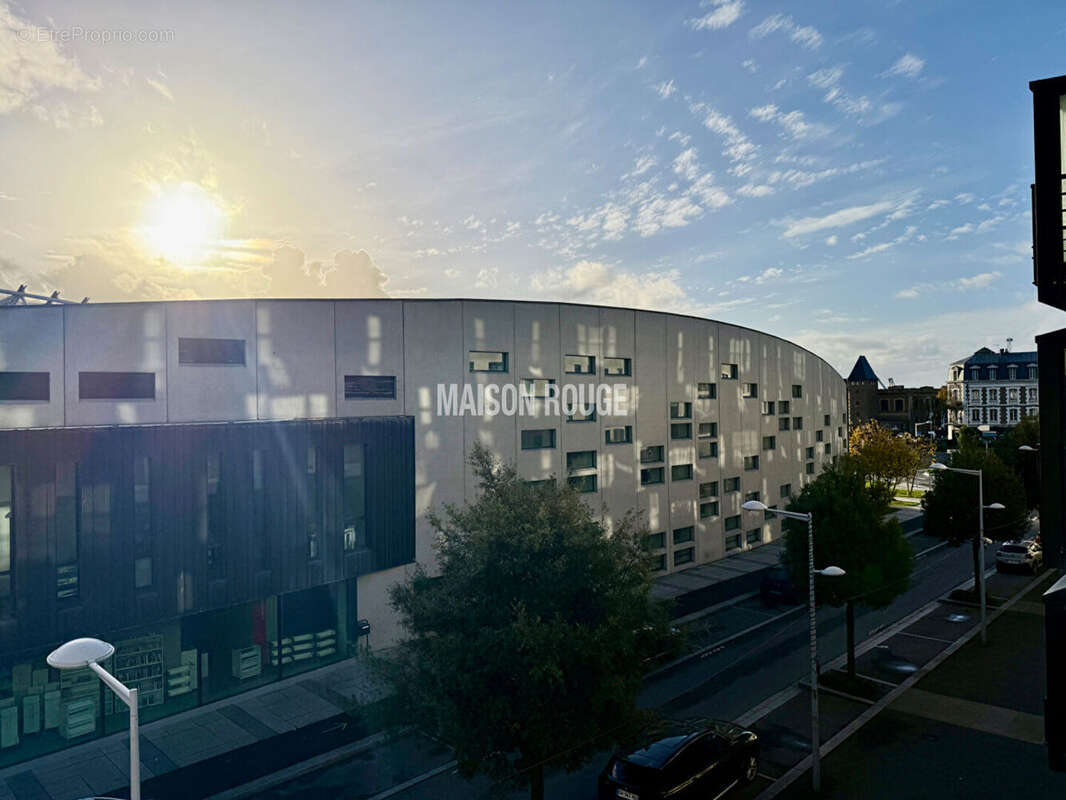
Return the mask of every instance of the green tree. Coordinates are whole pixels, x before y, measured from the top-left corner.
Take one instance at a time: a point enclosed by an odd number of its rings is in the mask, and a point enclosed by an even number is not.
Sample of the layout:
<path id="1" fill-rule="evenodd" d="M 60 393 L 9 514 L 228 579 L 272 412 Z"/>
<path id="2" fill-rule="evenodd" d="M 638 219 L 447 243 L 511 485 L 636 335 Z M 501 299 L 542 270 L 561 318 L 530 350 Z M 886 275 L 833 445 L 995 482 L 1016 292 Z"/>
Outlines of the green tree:
<path id="1" fill-rule="evenodd" d="M 950 466 L 957 468 L 982 471 L 983 499 L 985 506 L 1000 502 L 1006 509 L 985 511 L 985 533 L 988 538 L 1007 540 L 1019 538 L 1028 530 L 1029 524 L 1025 491 L 1020 479 L 995 453 L 980 444 L 969 443 L 964 438 L 962 447 L 952 455 Z M 978 524 L 978 481 L 976 476 L 946 471 L 934 471 L 933 488 L 923 496 L 922 505 L 925 514 L 924 527 L 927 532 L 945 539 L 954 546 L 971 543 L 975 584 L 979 575 Z"/>
<path id="2" fill-rule="evenodd" d="M 514 466 L 497 464 L 486 449 L 477 445 L 469 459 L 482 489 L 476 501 L 463 507 L 448 506 L 428 518 L 438 533 L 439 575 L 433 577 L 420 567 L 390 594 L 408 636 L 385 668 L 403 715 L 453 747 L 461 773 L 530 785 L 532 799 L 542 799 L 545 762 L 574 770 L 597 751 L 628 734 L 645 719 L 635 706 L 648 656 L 669 628 L 665 609 L 649 600 L 650 579 L 643 527 L 631 513 L 609 532 L 568 485 L 531 485 L 520 478 Z"/>
<path id="3" fill-rule="evenodd" d="M 871 608 L 883 608 L 907 588 L 912 567 L 912 551 L 897 520 L 888 514 L 888 506 L 878 492 L 867 488 L 864 467 L 859 459 L 844 457 L 835 464 L 824 469 L 817 479 L 806 485 L 787 507 L 790 512 L 813 513 L 816 570 L 833 565 L 843 568 L 847 575 L 840 577 L 816 577 L 816 592 L 822 601 L 834 606 L 845 606 L 847 633 L 847 666 L 850 677 L 855 675 L 854 607 L 858 604 Z M 786 532 L 784 559 L 794 584 L 806 591 L 808 584 L 808 551 L 806 523 L 785 518 L 783 525 Z"/>
<path id="4" fill-rule="evenodd" d="M 907 433 L 897 435 L 874 420 L 857 426 L 851 432 L 849 440 L 849 452 L 857 459 L 856 464 L 860 466 L 873 492 L 886 504 L 890 503 L 898 483 L 906 481 L 912 489 L 915 472 L 931 460 L 933 451 L 932 444 L 928 439 L 916 438 Z"/>
<path id="5" fill-rule="evenodd" d="M 1040 500 L 1040 456 L 1038 452 L 1019 451 L 1019 447 L 1024 445 L 1038 450 L 1040 443 L 1040 425 L 1038 416 L 1025 416 L 1014 426 L 993 442 L 992 449 L 1001 460 L 1017 474 L 1024 487 L 1029 509 L 1039 508 Z"/>

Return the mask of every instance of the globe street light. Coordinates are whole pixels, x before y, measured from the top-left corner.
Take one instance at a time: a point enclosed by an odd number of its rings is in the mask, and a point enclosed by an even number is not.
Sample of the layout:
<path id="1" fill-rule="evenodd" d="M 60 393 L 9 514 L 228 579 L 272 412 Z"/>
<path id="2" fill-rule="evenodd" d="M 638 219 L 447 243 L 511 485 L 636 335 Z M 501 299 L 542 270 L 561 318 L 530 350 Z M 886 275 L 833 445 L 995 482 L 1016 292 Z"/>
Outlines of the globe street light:
<path id="1" fill-rule="evenodd" d="M 79 638 L 61 645 L 48 655 L 46 661 L 52 667 L 58 669 L 78 669 L 88 667 L 130 708 L 130 800 L 140 800 L 138 688 L 129 689 L 97 663 L 112 656 L 115 651 L 114 645 L 94 638 Z"/>
<path id="2" fill-rule="evenodd" d="M 814 576 L 819 575 L 827 577 L 840 577 L 846 574 L 845 570 L 836 566 L 831 566 L 818 570 L 814 569 L 814 547 L 813 514 L 785 511 L 774 509 L 774 514 L 798 520 L 806 521 L 808 533 L 808 581 L 810 678 L 811 690 L 812 764 L 812 785 L 815 792 L 821 791 L 818 677 L 816 615 Z M 742 509 L 753 512 L 766 512 L 770 509 L 760 501 L 753 500 L 742 503 Z"/>
<path id="3" fill-rule="evenodd" d="M 980 614 L 980 638 L 982 644 L 987 644 L 985 573 L 985 561 L 984 510 L 1002 510 L 1006 507 L 997 502 L 986 506 L 983 501 L 983 474 L 981 469 L 973 470 L 951 467 L 939 462 L 935 462 L 928 467 L 928 471 L 950 471 L 977 476 L 979 493 L 978 501 L 979 509 L 978 542 L 978 555 L 979 563 L 977 581 L 979 594 Z"/>

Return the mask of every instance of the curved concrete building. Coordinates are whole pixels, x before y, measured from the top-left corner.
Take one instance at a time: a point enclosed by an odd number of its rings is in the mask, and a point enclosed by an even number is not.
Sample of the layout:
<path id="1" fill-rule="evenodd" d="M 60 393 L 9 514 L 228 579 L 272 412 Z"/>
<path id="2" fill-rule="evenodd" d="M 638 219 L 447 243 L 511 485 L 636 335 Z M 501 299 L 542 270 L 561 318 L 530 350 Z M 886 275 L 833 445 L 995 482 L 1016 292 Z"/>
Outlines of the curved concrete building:
<path id="1" fill-rule="evenodd" d="M 145 674 L 142 692 L 164 714 L 342 658 L 354 651 L 369 627 L 376 647 L 393 641 L 398 633 L 386 592 L 414 561 L 431 564 L 434 557 L 427 510 L 472 498 L 475 488 L 465 457 L 480 440 L 531 480 L 566 479 L 612 518 L 636 507 L 647 515 L 655 566 L 665 574 L 768 542 L 780 534 L 780 523 L 740 509 L 753 496 L 774 507 L 818 473 L 845 445 L 846 384 L 840 375 L 817 355 L 780 338 L 743 327 L 688 316 L 574 304 L 468 300 L 240 300 L 3 307 L 0 311 L 0 682 L 10 674 L 15 708 L 39 681 L 53 695 L 49 729 L 30 710 L 30 728 L 69 741 L 99 730 L 79 699 L 39 671 L 49 647 L 74 635 L 107 635 L 124 652 L 160 664 L 159 674 Z M 0 711 L 23 737 L 24 712 Z"/>

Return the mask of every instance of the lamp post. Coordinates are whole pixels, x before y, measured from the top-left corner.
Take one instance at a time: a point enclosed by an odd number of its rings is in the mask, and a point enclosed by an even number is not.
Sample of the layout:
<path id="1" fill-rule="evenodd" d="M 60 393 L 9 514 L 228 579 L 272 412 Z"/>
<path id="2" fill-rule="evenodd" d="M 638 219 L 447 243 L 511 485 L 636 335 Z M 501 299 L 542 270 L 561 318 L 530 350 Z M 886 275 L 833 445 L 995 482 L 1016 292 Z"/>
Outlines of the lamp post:
<path id="1" fill-rule="evenodd" d="M 997 502 L 986 506 L 983 501 L 983 474 L 981 469 L 973 470 L 951 467 L 936 461 L 927 468 L 931 471 L 949 471 L 978 476 L 978 508 L 979 512 L 978 525 L 978 573 L 976 577 L 978 586 L 980 610 L 980 638 L 983 645 L 987 644 L 985 575 L 985 565 L 984 510 L 1002 510 L 1006 507 Z"/>
<path id="2" fill-rule="evenodd" d="M 810 682 L 811 686 L 812 786 L 815 792 L 821 791 L 819 713 L 816 614 L 814 576 L 819 575 L 829 577 L 839 577 L 846 574 L 844 570 L 835 566 L 830 566 L 820 570 L 814 569 L 814 547 L 813 514 L 784 511 L 774 509 L 774 514 L 806 522 L 808 533 L 808 578 Z M 770 509 L 760 501 L 752 500 L 742 504 L 743 510 L 764 513 Z"/>
<path id="3" fill-rule="evenodd" d="M 130 800 L 140 800 L 139 718 L 138 709 L 138 690 L 127 687 L 99 665 L 99 661 L 105 660 L 115 653 L 115 649 L 113 645 L 94 638 L 80 638 L 68 642 L 60 646 L 47 656 L 47 663 L 52 667 L 58 669 L 76 669 L 89 667 L 130 709 Z"/>
<path id="4" fill-rule="evenodd" d="M 930 420 L 915 423 L 914 428 L 914 436 L 917 437 L 918 435 L 918 427 L 925 425 L 932 425 L 934 420 L 930 419 Z"/>

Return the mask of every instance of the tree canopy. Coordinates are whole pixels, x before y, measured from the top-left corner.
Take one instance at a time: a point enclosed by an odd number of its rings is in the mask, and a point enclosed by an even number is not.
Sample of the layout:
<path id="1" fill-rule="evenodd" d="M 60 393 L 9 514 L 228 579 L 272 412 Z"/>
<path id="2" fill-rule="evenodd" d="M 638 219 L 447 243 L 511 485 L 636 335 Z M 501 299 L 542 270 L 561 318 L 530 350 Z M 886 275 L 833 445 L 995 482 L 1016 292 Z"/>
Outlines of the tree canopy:
<path id="1" fill-rule="evenodd" d="M 573 769 L 643 720 L 635 705 L 650 649 L 669 625 L 664 609 L 649 602 L 650 583 L 643 527 L 629 514 L 609 532 L 570 487 L 553 483 L 532 485 L 522 480 L 513 466 L 498 464 L 484 447 L 476 446 L 470 460 L 481 489 L 478 499 L 464 507 L 447 506 L 429 519 L 439 535 L 439 575 L 432 576 L 419 566 L 408 580 L 394 588 L 391 597 L 406 630 L 406 638 L 386 670 L 405 716 L 453 747 L 461 772 L 529 784 L 534 797 L 543 796 L 543 763 Z"/>
<path id="2" fill-rule="evenodd" d="M 1014 426 L 1010 428 L 993 442 L 992 449 L 1001 460 L 1016 473 L 1024 486 L 1028 509 L 1038 508 L 1040 501 L 1040 453 L 1020 451 L 1018 447 L 1025 446 L 1038 449 L 1040 444 L 1040 425 L 1038 416 L 1025 416 Z"/>
<path id="3" fill-rule="evenodd" d="M 849 452 L 856 459 L 856 463 L 862 470 L 872 489 L 885 503 L 889 502 L 895 489 L 900 482 L 911 484 L 917 471 L 931 461 L 934 453 L 934 444 L 927 438 L 915 437 L 907 433 L 897 434 L 874 421 L 869 421 L 852 428 L 849 439 Z"/>

